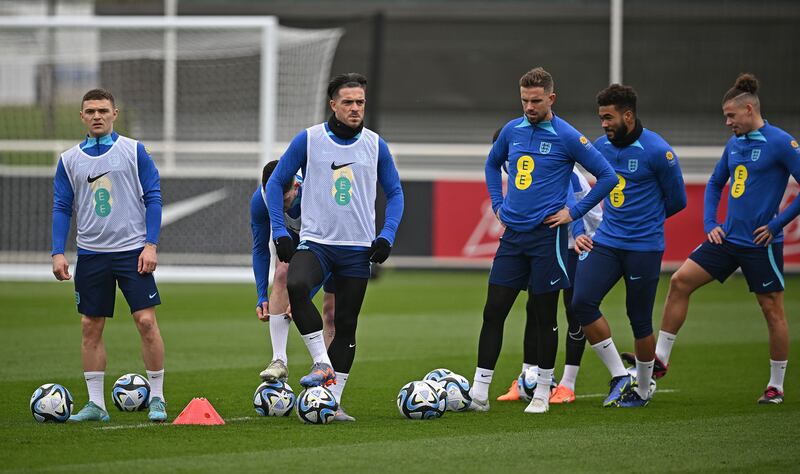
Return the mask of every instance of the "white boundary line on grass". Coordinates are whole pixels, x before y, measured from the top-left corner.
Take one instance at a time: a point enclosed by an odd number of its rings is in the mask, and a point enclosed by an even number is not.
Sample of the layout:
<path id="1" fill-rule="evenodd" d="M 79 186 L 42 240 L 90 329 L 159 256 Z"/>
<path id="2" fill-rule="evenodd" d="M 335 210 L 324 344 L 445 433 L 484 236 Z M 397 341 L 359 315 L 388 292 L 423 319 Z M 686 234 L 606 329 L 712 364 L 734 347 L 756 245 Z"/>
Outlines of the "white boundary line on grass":
<path id="1" fill-rule="evenodd" d="M 587 398 L 602 398 L 608 396 L 608 393 L 596 393 L 592 394 L 588 394 L 576 395 L 576 399 Z M 678 392 L 678 389 L 657 389 L 655 393 L 671 393 Z"/>
<path id="2" fill-rule="evenodd" d="M 148 423 L 143 423 L 131 425 L 119 425 L 96 427 L 95 430 L 110 430 L 129 429 L 148 428 L 146 427 L 167 426 L 172 424 L 170 423 L 155 423 L 152 422 Z M 231 422 L 243 421 L 252 419 L 255 417 L 246 416 L 244 417 L 240 417 L 230 418 L 226 420 L 225 419 L 226 423 Z"/>

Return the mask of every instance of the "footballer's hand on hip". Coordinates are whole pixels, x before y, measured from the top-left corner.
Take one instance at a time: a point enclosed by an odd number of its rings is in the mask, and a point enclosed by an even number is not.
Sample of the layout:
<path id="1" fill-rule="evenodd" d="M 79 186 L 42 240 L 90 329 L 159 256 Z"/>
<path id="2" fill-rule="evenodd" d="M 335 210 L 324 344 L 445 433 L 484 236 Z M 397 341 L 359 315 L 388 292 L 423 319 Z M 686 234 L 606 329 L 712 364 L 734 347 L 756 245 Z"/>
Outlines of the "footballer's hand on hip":
<path id="1" fill-rule="evenodd" d="M 722 244 L 722 242 L 725 237 L 725 233 L 719 225 L 710 231 L 707 235 L 709 241 L 715 244 Z"/>
<path id="2" fill-rule="evenodd" d="M 57 280 L 62 281 L 71 279 L 71 276 L 69 272 L 69 266 L 68 262 L 66 258 L 63 254 L 56 254 L 52 256 L 53 269 L 53 273 Z"/>
<path id="3" fill-rule="evenodd" d="M 137 270 L 139 274 L 143 274 L 152 273 L 156 269 L 157 263 L 157 255 L 156 246 L 150 243 L 146 243 L 144 248 L 140 254 L 138 260 L 138 266 Z"/>
<path id="4" fill-rule="evenodd" d="M 579 254 L 593 250 L 593 243 L 592 239 L 588 236 L 583 234 L 575 238 L 575 252 Z"/>
<path id="5" fill-rule="evenodd" d="M 571 223 L 573 220 L 570 214 L 569 208 L 565 207 L 556 213 L 546 217 L 542 222 L 547 225 L 551 228 L 555 228 L 561 225 Z"/>
<path id="6" fill-rule="evenodd" d="M 774 239 L 774 237 L 766 224 L 757 228 L 753 233 L 755 236 L 753 241 L 756 245 L 761 246 L 768 246 Z"/>

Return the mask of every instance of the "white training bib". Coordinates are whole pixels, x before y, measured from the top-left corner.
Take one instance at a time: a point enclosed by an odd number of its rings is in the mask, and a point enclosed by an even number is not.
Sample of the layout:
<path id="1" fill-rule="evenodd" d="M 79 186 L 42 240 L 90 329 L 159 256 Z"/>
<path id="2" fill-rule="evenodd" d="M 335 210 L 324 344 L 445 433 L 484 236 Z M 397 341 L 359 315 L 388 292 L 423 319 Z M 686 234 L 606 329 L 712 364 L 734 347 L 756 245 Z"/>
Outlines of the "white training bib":
<path id="1" fill-rule="evenodd" d="M 377 185 L 377 169 L 379 136 L 370 130 L 364 128 L 356 142 L 350 145 L 338 145 L 328 134 L 323 123 L 307 129 L 307 161 L 301 201 L 302 224 L 300 234 L 301 239 L 329 245 L 358 246 L 369 247 L 375 237 L 375 205 Z"/>
<path id="2" fill-rule="evenodd" d="M 95 157 L 86 154 L 76 145 L 62 154 L 61 159 L 74 193 L 73 205 L 76 213 L 77 243 L 79 248 L 99 252 L 117 252 L 133 250 L 144 246 L 146 237 L 145 210 L 142 187 L 138 176 L 137 151 L 137 141 L 119 135 L 113 146 L 105 154 Z"/>

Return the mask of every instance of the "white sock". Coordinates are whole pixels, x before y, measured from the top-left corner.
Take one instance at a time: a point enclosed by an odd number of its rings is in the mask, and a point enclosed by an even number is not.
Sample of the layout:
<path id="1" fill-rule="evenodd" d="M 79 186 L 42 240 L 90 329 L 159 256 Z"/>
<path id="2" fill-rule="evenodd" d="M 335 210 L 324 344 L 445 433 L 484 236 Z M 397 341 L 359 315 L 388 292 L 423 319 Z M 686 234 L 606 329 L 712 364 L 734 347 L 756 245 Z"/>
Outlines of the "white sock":
<path id="1" fill-rule="evenodd" d="M 346 373 L 336 372 L 336 383 L 328 387 L 333 394 L 337 402 L 341 405 L 341 400 L 343 391 L 348 378 L 350 374 Z"/>
<path id="2" fill-rule="evenodd" d="M 321 362 L 331 365 L 331 362 L 327 353 L 327 349 L 326 349 L 322 330 L 314 332 L 302 336 L 303 339 L 308 349 L 310 355 L 314 363 Z"/>
<path id="3" fill-rule="evenodd" d="M 661 330 L 660 329 L 656 347 L 656 356 L 663 364 L 667 365 L 670 357 L 671 351 L 677 335 Z"/>
<path id="4" fill-rule="evenodd" d="M 472 397 L 481 400 L 488 400 L 489 387 L 492 381 L 494 371 L 477 367 L 474 376 L 472 389 L 470 390 Z"/>
<path id="5" fill-rule="evenodd" d="M 160 398 L 162 401 L 166 402 L 163 393 L 164 368 L 160 370 L 154 371 L 146 370 L 147 377 L 150 384 L 150 400 L 156 397 Z"/>
<path id="6" fill-rule="evenodd" d="M 554 371 L 554 369 L 545 369 L 539 368 L 539 374 L 537 380 L 537 385 L 534 393 L 533 398 L 537 398 L 542 399 L 549 401 L 550 396 L 552 379 Z"/>
<path id="7" fill-rule="evenodd" d="M 627 375 L 628 373 L 616 348 L 611 337 L 596 344 L 591 345 L 592 348 L 597 354 L 608 369 L 612 377 L 615 377 Z"/>
<path id="8" fill-rule="evenodd" d="M 575 390 L 575 384 L 577 376 L 580 366 L 572 365 L 564 365 L 564 371 L 563 376 L 560 382 L 560 384 L 573 391 Z"/>
<path id="9" fill-rule="evenodd" d="M 84 377 L 86 382 L 89 399 L 93 403 L 104 410 L 106 410 L 106 407 L 104 399 L 104 371 L 92 371 L 90 372 L 84 372 Z"/>
<path id="10" fill-rule="evenodd" d="M 775 361 L 770 358 L 770 379 L 768 385 L 774 387 L 783 393 L 783 384 L 786 368 L 788 361 Z"/>
<path id="11" fill-rule="evenodd" d="M 289 329 L 291 321 L 285 313 L 283 314 L 270 314 L 269 325 L 270 336 L 273 352 L 272 360 L 277 360 L 279 359 L 288 364 L 288 361 L 286 352 Z"/>
<path id="12" fill-rule="evenodd" d="M 649 397 L 650 384 L 652 377 L 654 365 L 654 360 L 644 362 L 639 360 L 637 356 L 636 360 L 637 380 L 637 384 L 636 390 L 640 397 L 645 400 Z"/>

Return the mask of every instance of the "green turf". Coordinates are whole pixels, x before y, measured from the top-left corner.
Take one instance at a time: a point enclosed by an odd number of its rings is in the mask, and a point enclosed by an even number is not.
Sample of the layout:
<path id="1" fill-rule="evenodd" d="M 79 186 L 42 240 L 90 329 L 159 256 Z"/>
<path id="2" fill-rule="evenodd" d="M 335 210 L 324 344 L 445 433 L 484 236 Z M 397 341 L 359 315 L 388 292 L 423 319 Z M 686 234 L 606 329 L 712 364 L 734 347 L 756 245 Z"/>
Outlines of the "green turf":
<path id="1" fill-rule="evenodd" d="M 711 284 L 694 295 L 688 321 L 677 341 L 670 372 L 650 406 L 637 410 L 602 409 L 600 405 L 608 375 L 589 348 L 576 387 L 580 399 L 572 405 L 554 406 L 546 416 L 524 415 L 524 402 L 493 402 L 489 413 L 447 413 L 441 420 L 409 421 L 399 416 L 394 400 L 401 385 L 437 367 L 447 367 L 472 379 L 486 280 L 485 273 L 387 272 L 369 287 L 359 326 L 358 353 L 344 397 L 344 405 L 357 423 L 307 427 L 294 418 L 259 418 L 252 409 L 252 393 L 259 382 L 257 374 L 270 357 L 266 326 L 254 318 L 254 288 L 250 285 L 159 285 L 164 302 L 158 313 L 167 349 L 166 399 L 172 417 L 193 397 L 206 396 L 227 421 L 225 426 L 206 427 L 150 425 L 144 413 L 119 413 L 107 398 L 112 419 L 108 424 L 60 425 L 34 423 L 28 409 L 29 396 L 40 383 L 59 382 L 71 389 L 79 408 L 87 399 L 79 358 L 80 329 L 73 304 L 72 283 L 0 283 L 0 471 L 50 471 L 96 472 L 185 471 L 190 472 L 287 471 L 498 472 L 549 470 L 573 472 L 620 471 L 696 471 L 789 472 L 800 466 L 800 384 L 791 363 L 786 383 L 787 402 L 780 407 L 754 404 L 768 378 L 767 330 L 755 301 L 740 276 L 723 285 Z M 105 327 L 108 353 L 107 392 L 119 374 L 143 371 L 136 332 L 120 297 L 115 318 Z M 506 325 L 506 339 L 491 391 L 492 398 L 502 393 L 519 371 L 522 352 L 523 305 L 520 298 Z M 608 297 L 602 309 L 609 315 L 619 350 L 631 350 L 632 340 L 623 310 L 624 295 L 619 285 Z M 294 328 L 289 342 L 290 384 L 298 388 L 297 380 L 308 369 L 308 356 Z M 796 289 L 800 278 L 787 278 L 786 307 L 794 346 L 799 342 L 796 317 L 800 302 Z M 666 288 L 662 280 L 656 307 L 662 304 Z M 556 362 L 559 375 L 563 364 L 563 351 Z"/>

